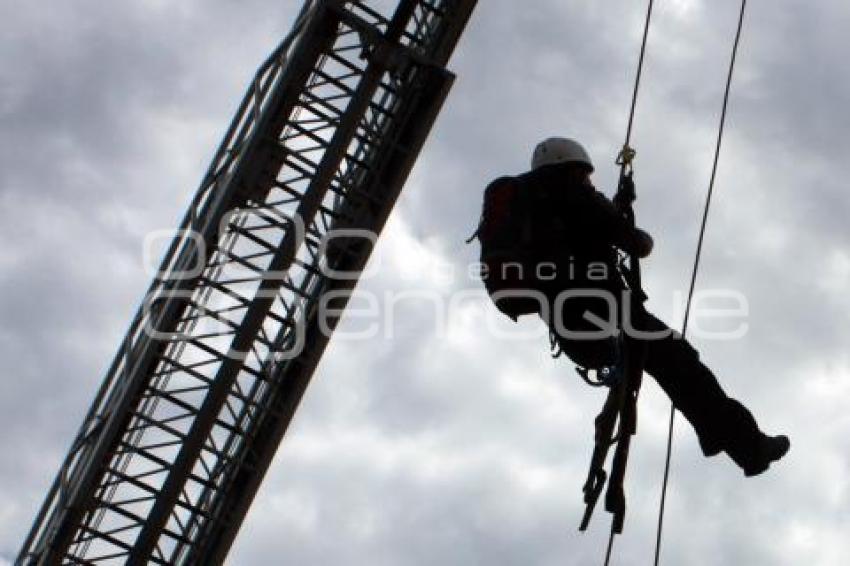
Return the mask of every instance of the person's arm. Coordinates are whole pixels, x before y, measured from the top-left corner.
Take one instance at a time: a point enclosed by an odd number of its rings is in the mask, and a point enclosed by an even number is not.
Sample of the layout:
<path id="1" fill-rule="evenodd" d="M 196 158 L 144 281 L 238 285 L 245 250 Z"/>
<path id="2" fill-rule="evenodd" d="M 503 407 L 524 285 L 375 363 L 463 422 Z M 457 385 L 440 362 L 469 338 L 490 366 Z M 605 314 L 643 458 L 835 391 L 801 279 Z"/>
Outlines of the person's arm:
<path id="1" fill-rule="evenodd" d="M 608 237 L 613 245 L 627 252 L 642 258 L 647 257 L 652 251 L 654 244 L 652 237 L 646 232 L 637 228 L 633 228 L 618 209 L 605 195 L 598 191 L 593 190 L 586 193 L 587 197 L 586 208 L 591 217 L 592 222 Z"/>

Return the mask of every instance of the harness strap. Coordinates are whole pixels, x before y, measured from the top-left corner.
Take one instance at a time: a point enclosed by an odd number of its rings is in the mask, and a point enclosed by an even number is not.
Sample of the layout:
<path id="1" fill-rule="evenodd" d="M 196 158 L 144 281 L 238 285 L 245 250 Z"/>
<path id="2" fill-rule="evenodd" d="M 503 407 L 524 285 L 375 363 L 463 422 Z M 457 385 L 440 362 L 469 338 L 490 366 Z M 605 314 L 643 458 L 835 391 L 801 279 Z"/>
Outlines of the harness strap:
<path id="1" fill-rule="evenodd" d="M 595 420 L 594 448 L 587 480 L 583 488 L 586 509 L 580 527 L 581 532 L 586 530 L 605 483 L 608 479 L 605 507 L 613 516 L 611 535 L 622 533 L 625 518 L 626 500 L 623 486 L 630 447 L 631 438 L 637 431 L 637 404 L 646 354 L 646 344 L 624 334 L 621 323 L 622 348 L 619 353 L 619 365 L 622 378 L 612 384 L 602 410 Z M 628 312 L 638 328 L 642 328 L 645 314 L 643 306 L 646 297 L 641 288 L 640 267 L 637 258 L 631 257 L 628 265 L 621 261 L 620 270 L 630 290 L 624 312 Z M 636 194 L 631 170 L 622 174 L 615 201 L 627 220 L 634 226 L 634 213 L 632 207 Z M 609 451 L 615 443 L 616 447 L 609 477 L 603 468 Z M 631 158 L 622 165 L 631 165 Z M 615 427 L 619 422 L 618 431 L 614 434 Z M 586 377 L 580 370 L 580 375 Z"/>
<path id="2" fill-rule="evenodd" d="M 622 382 L 615 388 L 610 389 L 602 410 L 595 420 L 595 443 L 587 479 L 583 487 L 584 499 L 586 509 L 580 527 L 580 531 L 585 531 L 588 526 L 598 499 L 601 494 L 607 478 L 607 474 L 603 468 L 610 448 L 616 441 L 614 432 L 618 417 L 618 390 L 624 386 Z"/>
<path id="3" fill-rule="evenodd" d="M 620 430 L 611 470 L 611 475 L 606 496 L 606 511 L 614 515 L 611 531 L 618 534 L 622 533 L 626 509 L 626 500 L 623 486 L 629 453 L 631 438 L 637 431 L 637 402 L 642 379 L 642 374 L 646 349 L 645 344 L 627 337 L 626 358 L 626 376 L 618 393 L 620 406 L 619 414 Z"/>

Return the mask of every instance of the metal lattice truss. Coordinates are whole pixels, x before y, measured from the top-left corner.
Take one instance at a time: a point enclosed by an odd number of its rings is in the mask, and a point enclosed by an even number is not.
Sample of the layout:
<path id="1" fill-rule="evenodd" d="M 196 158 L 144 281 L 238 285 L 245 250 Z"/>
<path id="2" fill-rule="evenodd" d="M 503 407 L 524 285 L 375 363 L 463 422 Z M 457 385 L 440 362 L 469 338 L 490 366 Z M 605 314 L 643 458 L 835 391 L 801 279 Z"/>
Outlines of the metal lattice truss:
<path id="1" fill-rule="evenodd" d="M 388 15 L 362 1 L 312 0 L 305 4 L 290 35 L 260 68 L 136 316 L 19 557 L 18 564 L 216 564 L 223 561 L 325 347 L 351 290 L 372 249 L 373 237 L 381 231 L 453 80 L 445 65 L 475 5 L 475 0 L 401 0 Z"/>

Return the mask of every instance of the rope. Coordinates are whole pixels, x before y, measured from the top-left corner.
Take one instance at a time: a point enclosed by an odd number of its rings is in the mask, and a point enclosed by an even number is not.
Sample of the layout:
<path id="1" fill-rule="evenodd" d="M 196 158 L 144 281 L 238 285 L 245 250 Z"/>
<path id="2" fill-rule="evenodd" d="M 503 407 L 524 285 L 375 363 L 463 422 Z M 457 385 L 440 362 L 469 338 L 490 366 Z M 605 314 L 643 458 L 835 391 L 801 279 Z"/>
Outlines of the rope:
<path id="1" fill-rule="evenodd" d="M 613 528 L 610 533 L 606 553 L 604 565 L 607 566 L 609 565 L 612 553 L 613 545 L 615 537 L 615 533 Z"/>
<path id="2" fill-rule="evenodd" d="M 707 224 L 718 168 L 733 77 L 745 17 L 747 0 L 742 0 L 736 34 L 729 67 L 711 175 L 704 208 L 690 284 L 683 324 L 682 337 L 686 337 L 692 303 L 702 252 Z M 672 452 L 672 441 L 676 409 L 671 405 L 663 483 L 659 510 L 654 565 L 658 566 L 660 559 L 660 551 L 663 529 L 663 523 Z"/>
<path id="3" fill-rule="evenodd" d="M 640 51 L 630 109 L 625 139 L 623 146 L 616 163 L 621 166 L 620 177 L 621 183 L 631 169 L 633 160 L 636 153 L 630 146 L 638 98 L 643 70 L 650 27 L 654 4 L 654 0 L 648 0 Z M 605 556 L 604 566 L 609 566 L 615 538 L 615 530 L 612 526 Z"/>
<path id="4" fill-rule="evenodd" d="M 624 176 L 627 168 L 630 168 L 636 153 L 630 146 L 638 97 L 641 81 L 650 26 L 654 3 L 654 0 L 649 0 L 646 15 L 639 59 L 633 92 L 629 116 L 625 140 L 623 147 L 617 160 L 617 164 L 621 166 L 621 176 Z"/>

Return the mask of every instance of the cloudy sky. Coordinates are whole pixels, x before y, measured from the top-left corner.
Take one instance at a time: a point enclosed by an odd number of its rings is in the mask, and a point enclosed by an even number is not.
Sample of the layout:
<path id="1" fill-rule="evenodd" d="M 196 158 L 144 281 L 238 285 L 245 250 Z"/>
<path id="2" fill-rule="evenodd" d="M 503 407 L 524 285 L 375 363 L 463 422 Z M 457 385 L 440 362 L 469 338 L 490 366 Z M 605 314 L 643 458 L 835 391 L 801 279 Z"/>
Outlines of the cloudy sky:
<path id="1" fill-rule="evenodd" d="M 495 176 L 523 171 L 537 140 L 562 133 L 584 139 L 598 165 L 596 184 L 610 192 L 617 172 L 612 162 L 624 133 L 645 4 L 626 0 L 481 0 L 451 64 L 459 79 L 387 227 L 374 262 L 376 274 L 359 288 L 386 298 L 383 337 L 367 341 L 350 336 L 363 323 L 349 318 L 333 341 L 231 553 L 230 564 L 538 565 L 602 563 L 608 516 L 598 511 L 589 533 L 580 535 L 581 489 L 591 448 L 592 422 L 604 395 L 583 385 L 566 359 L 550 359 L 545 334 L 534 320 L 515 325 L 492 318 L 479 283 L 464 275 L 478 248 L 462 244 L 476 223 L 483 186 Z M 0 357 L 0 563 L 13 559 L 147 285 L 141 243 L 149 231 L 176 226 L 256 67 L 289 29 L 300 1 L 0 1 L 0 203 L 4 217 L 0 227 Z M 750 2 L 699 288 L 733 289 L 749 300 L 748 333 L 737 340 L 693 340 L 730 393 L 748 404 L 768 432 L 787 432 L 794 443 L 789 457 L 763 476 L 747 480 L 727 458 L 703 459 L 690 428 L 678 421 L 663 554 L 664 564 L 841 565 L 848 555 L 850 418 L 844 404 L 850 390 L 849 342 L 850 204 L 842 168 L 850 149 L 846 60 L 850 5 L 841 0 Z M 651 310 L 677 326 L 694 250 L 737 13 L 738 1 L 659 0 L 635 129 L 639 222 L 656 237 L 656 251 L 644 266 Z M 669 405 L 654 382 L 646 380 L 627 482 L 629 509 L 625 534 L 617 540 L 614 564 L 651 564 Z M 449 298 L 470 289 L 478 294 L 450 311 Z M 444 298 L 440 306 L 411 296 L 425 292 Z"/>

